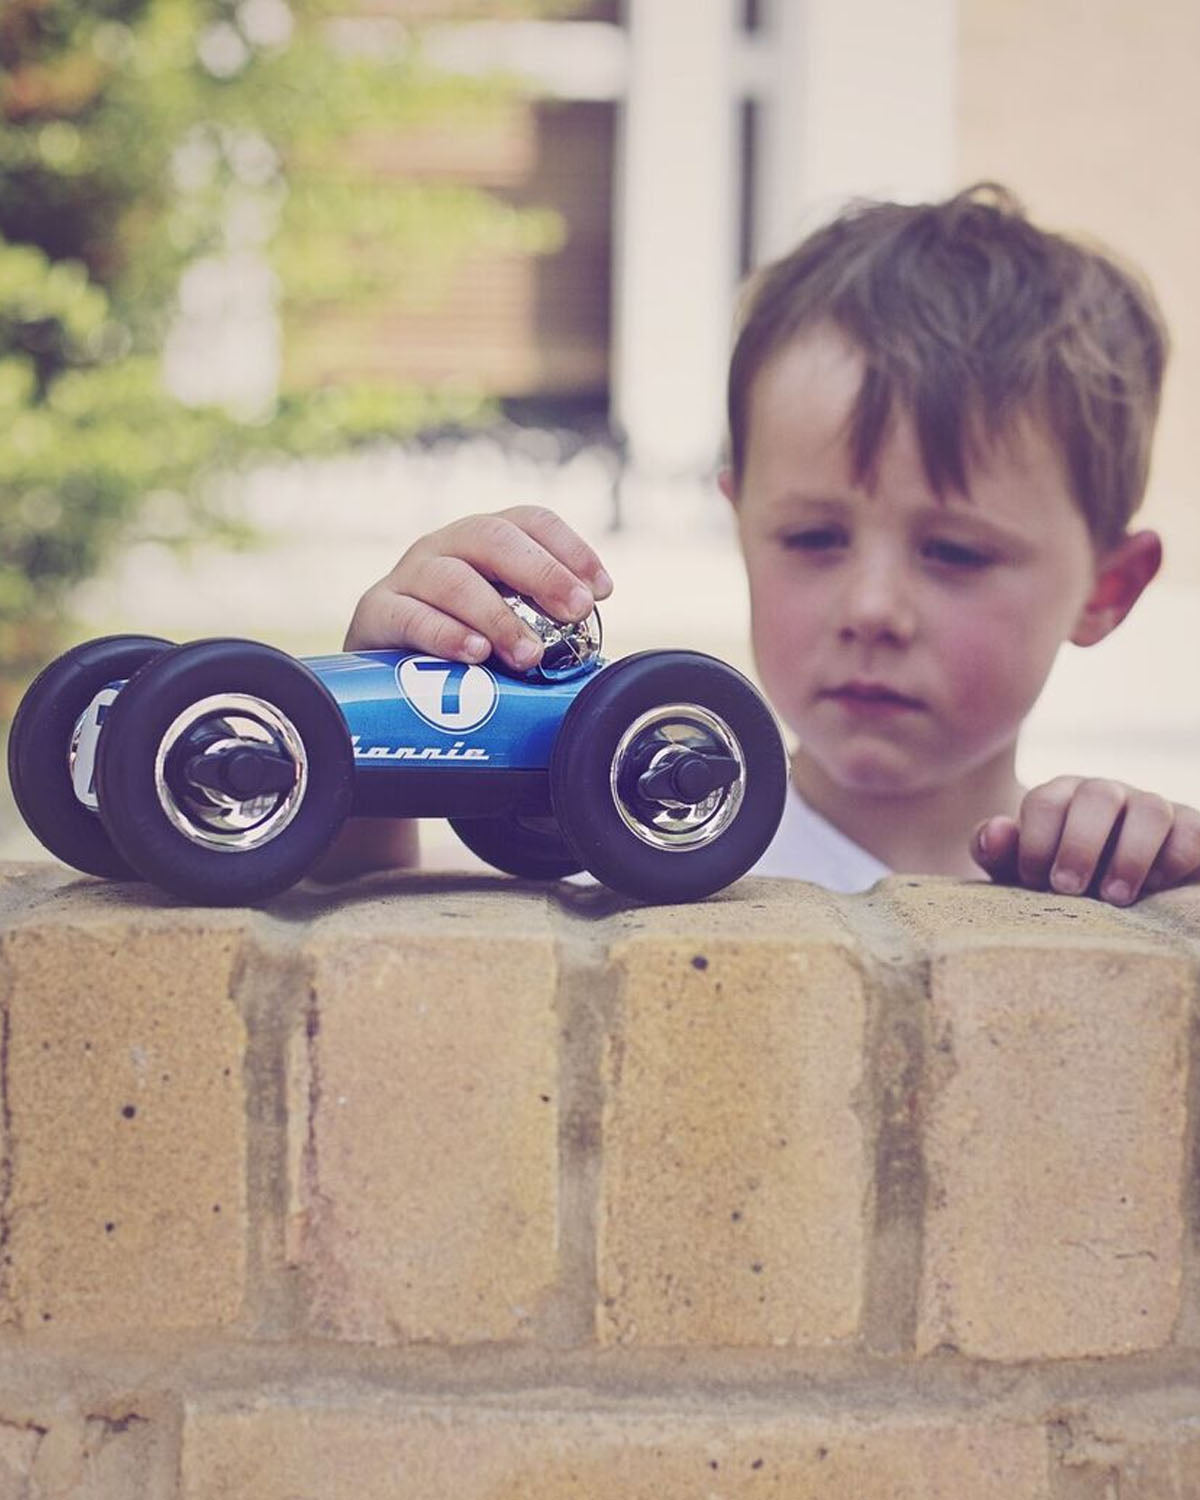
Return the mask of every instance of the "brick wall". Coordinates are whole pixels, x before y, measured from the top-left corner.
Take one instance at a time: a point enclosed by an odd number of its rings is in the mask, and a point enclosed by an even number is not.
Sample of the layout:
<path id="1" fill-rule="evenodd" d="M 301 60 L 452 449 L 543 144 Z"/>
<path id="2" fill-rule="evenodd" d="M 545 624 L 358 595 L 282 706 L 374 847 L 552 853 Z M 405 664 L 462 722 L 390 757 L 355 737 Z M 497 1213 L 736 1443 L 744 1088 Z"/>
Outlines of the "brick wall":
<path id="1" fill-rule="evenodd" d="M 264 913 L 186 910 L 132 888 L 76 881 L 50 865 L 0 866 L 1 1129 L 0 1496 L 100 1500 L 573 1500 L 759 1500 L 1194 1500 L 1200 1493 L 1200 1194 L 1194 1181 L 1200 1099 L 1196 1018 L 1200 892 L 1170 893 L 1125 914 L 1086 903 L 939 881 L 893 880 L 856 899 L 758 880 L 690 909 L 627 909 L 599 890 L 550 895 L 469 876 L 375 878 L 339 900 L 298 890 Z"/>

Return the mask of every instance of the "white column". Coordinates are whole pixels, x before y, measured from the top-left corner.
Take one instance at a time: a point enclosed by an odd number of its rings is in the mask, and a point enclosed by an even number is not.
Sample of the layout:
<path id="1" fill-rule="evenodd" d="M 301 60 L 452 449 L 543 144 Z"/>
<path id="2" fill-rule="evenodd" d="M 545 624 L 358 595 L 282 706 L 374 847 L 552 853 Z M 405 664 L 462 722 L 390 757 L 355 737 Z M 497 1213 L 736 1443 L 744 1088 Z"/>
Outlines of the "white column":
<path id="1" fill-rule="evenodd" d="M 613 396 L 614 416 L 627 435 L 634 464 L 642 470 L 665 474 L 700 470 L 715 459 L 721 444 L 723 391 L 736 272 L 737 196 L 734 159 L 736 108 L 731 79 L 736 17 L 735 0 L 628 0 L 628 86 L 622 115 L 617 186 Z"/>
<path id="2" fill-rule="evenodd" d="M 755 220 L 757 261 L 773 259 L 852 196 L 886 196 L 910 202 L 943 196 L 954 187 L 957 0 L 764 0 L 765 33 L 761 42 L 762 122 Z"/>

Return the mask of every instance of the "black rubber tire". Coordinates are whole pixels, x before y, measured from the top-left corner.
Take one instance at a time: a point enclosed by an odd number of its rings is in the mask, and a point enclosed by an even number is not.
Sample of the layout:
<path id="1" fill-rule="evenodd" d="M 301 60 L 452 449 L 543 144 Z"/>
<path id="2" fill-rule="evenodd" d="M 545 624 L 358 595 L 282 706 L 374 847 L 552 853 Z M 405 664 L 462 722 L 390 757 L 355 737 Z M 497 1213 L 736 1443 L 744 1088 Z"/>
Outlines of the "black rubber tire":
<path id="1" fill-rule="evenodd" d="M 206 905 L 251 905 L 277 894 L 302 878 L 331 843 L 349 812 L 353 795 L 354 767 L 352 746 L 343 714 L 327 688 L 303 663 L 269 646 L 242 640 L 214 639 L 179 647 L 156 661 L 123 690 L 110 711 L 99 746 L 96 774 L 101 816 L 116 848 L 145 879 L 188 901 Z M 255 848 L 209 847 L 172 823 L 156 787 L 155 763 L 160 745 L 179 715 L 206 698 L 243 694 L 285 716 L 295 729 L 307 767 L 307 783 L 291 818 L 276 834 Z"/>
<path id="2" fill-rule="evenodd" d="M 87 874 L 114 879 L 137 879 L 136 873 L 114 847 L 98 815 L 77 798 L 72 787 L 70 753 L 77 724 L 95 695 L 109 683 L 126 680 L 171 647 L 171 642 L 150 636 L 119 635 L 95 639 L 73 648 L 51 662 L 32 683 L 21 700 L 11 726 L 8 745 L 8 769 L 14 800 L 26 824 L 48 851 L 67 864 Z"/>
<path id="3" fill-rule="evenodd" d="M 525 879 L 547 881 L 560 879 L 580 872 L 584 867 L 564 839 L 554 819 L 548 816 L 526 817 L 513 812 L 493 816 L 449 819 L 450 826 L 466 847 L 486 863 L 501 871 Z"/>
<path id="4" fill-rule="evenodd" d="M 775 718 L 751 683 L 728 664 L 698 652 L 654 652 L 635 653 L 603 669 L 581 690 L 566 713 L 554 746 L 550 765 L 551 803 L 565 839 L 588 871 L 615 891 L 649 903 L 673 903 L 699 899 L 723 888 L 744 874 L 766 849 L 782 816 L 787 784 L 787 760 Z M 733 735 L 745 763 L 742 800 L 725 828 L 707 843 L 666 848 L 652 847 L 625 825 L 611 787 L 612 767 L 623 735 L 645 713 L 674 704 L 693 705 L 718 717 Z"/>

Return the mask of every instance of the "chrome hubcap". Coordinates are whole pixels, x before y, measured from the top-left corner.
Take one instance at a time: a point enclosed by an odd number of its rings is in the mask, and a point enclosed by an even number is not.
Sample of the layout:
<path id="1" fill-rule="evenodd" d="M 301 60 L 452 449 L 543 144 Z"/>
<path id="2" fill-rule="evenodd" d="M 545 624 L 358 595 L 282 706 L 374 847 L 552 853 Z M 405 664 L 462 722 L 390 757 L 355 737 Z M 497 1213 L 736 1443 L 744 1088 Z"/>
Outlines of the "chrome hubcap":
<path id="1" fill-rule="evenodd" d="M 155 757 L 154 780 L 159 804 L 171 824 L 191 842 L 215 850 L 242 852 L 259 847 L 279 835 L 298 813 L 307 787 L 308 763 L 303 742 L 292 721 L 275 706 L 250 695 L 229 693 L 209 697 L 189 706 L 173 721 L 160 740 Z M 282 788 L 243 795 L 222 788 L 217 768 L 241 750 L 269 758 L 273 766 L 286 765 L 292 768 Z"/>
<path id="2" fill-rule="evenodd" d="M 678 703 L 650 709 L 629 725 L 616 747 L 610 767 L 610 791 L 622 822 L 643 842 L 659 850 L 691 850 L 718 837 L 735 818 L 743 800 L 745 788 L 745 759 L 736 736 L 721 717 L 694 704 Z M 678 795 L 646 794 L 645 785 L 661 786 L 665 778 L 657 773 L 670 770 L 673 763 L 694 762 L 697 758 L 716 762 L 723 767 L 721 784 L 692 802 Z"/>

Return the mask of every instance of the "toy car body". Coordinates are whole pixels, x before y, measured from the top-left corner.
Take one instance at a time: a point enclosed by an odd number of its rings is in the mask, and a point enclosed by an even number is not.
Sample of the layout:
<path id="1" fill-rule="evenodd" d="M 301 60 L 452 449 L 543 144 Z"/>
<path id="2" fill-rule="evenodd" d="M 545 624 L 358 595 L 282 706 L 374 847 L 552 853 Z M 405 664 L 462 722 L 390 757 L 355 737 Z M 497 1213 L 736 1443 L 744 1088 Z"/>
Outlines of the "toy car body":
<path id="1" fill-rule="evenodd" d="M 408 651 L 367 651 L 299 659 L 257 642 L 217 639 L 175 647 L 153 638 L 119 636 L 86 643 L 53 662 L 26 692 L 10 734 L 9 769 L 17 804 L 30 827 L 52 853 L 87 873 L 146 879 L 189 901 L 236 905 L 266 899 L 302 878 L 328 848 L 347 816 L 446 817 L 469 848 L 498 869 L 547 880 L 586 870 L 606 885 L 643 901 L 679 901 L 708 895 L 745 873 L 767 846 L 782 813 L 787 768 L 778 730 L 756 690 L 730 666 L 697 652 L 644 652 L 606 664 L 591 626 L 565 627 L 530 618 L 548 645 L 540 668 L 525 676 Z"/>

